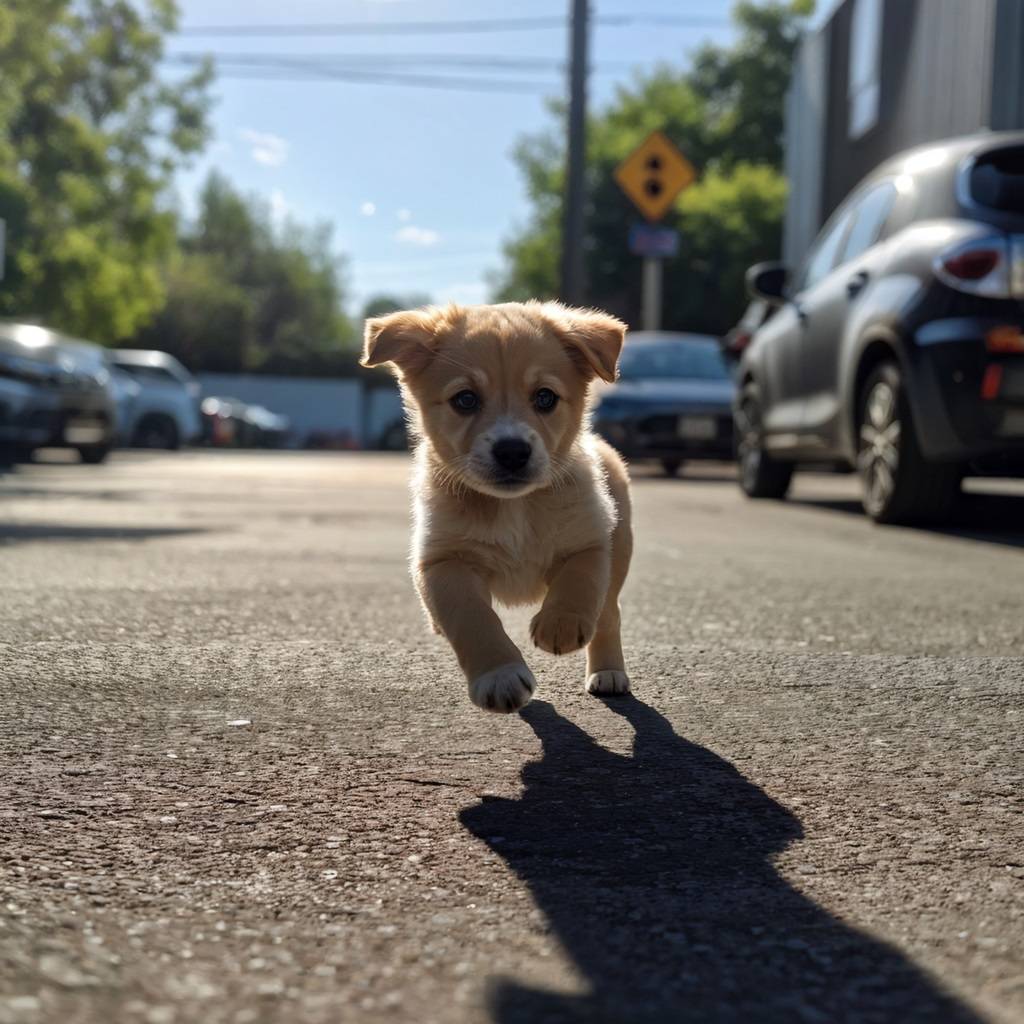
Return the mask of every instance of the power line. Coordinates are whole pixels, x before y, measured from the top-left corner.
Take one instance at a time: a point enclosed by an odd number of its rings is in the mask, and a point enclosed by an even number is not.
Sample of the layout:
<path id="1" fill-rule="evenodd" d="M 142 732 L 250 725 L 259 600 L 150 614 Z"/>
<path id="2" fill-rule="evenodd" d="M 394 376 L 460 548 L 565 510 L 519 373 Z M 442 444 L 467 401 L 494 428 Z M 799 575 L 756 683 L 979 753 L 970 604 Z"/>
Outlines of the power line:
<path id="1" fill-rule="evenodd" d="M 198 62 L 208 57 L 227 62 L 265 62 L 285 60 L 294 60 L 309 64 L 336 63 L 372 64 L 385 63 L 418 64 L 452 64 L 487 67 L 491 66 L 520 68 L 557 70 L 564 67 L 564 63 L 556 58 L 507 57 L 500 55 L 486 55 L 427 53 L 376 54 L 363 52 L 353 53 L 324 53 L 250 52 L 175 51 L 171 56 L 178 59 Z"/>
<path id="2" fill-rule="evenodd" d="M 205 36 L 252 37 L 259 36 L 402 35 L 485 33 L 555 29 L 566 30 L 566 20 L 559 16 L 451 21 L 311 23 L 299 24 L 246 24 L 197 26 L 190 25 L 180 28 L 177 34 L 185 36 Z M 620 27 L 638 24 L 656 25 L 664 27 L 707 28 L 729 25 L 728 19 L 711 16 L 669 15 L 654 13 L 625 13 L 598 16 L 593 19 L 595 24 L 608 27 Z"/>
<path id="3" fill-rule="evenodd" d="M 487 19 L 466 21 L 416 22 L 363 22 L 271 25 L 263 24 L 247 24 L 200 26 L 185 26 L 178 31 L 181 35 L 227 36 L 372 35 L 462 33 L 513 31 L 564 27 L 564 19 L 559 17 L 537 17 L 510 19 Z"/>
<path id="4" fill-rule="evenodd" d="M 559 86 L 554 82 L 548 82 L 438 75 L 404 74 L 397 72 L 364 72 L 352 69 L 261 68 L 236 67 L 218 72 L 221 78 L 239 78 L 253 80 L 306 82 L 326 80 L 357 83 L 398 85 L 461 91 L 504 92 L 541 94 L 550 92 Z"/>
<path id="5" fill-rule="evenodd" d="M 165 62 L 188 64 L 199 64 L 212 58 L 218 65 L 258 66 L 263 65 L 306 67 L 321 70 L 325 67 L 374 66 L 468 68 L 483 70 L 498 69 L 502 71 L 551 71 L 564 74 L 566 63 L 558 58 L 526 57 L 509 57 L 498 55 L 443 54 L 394 54 L 332 53 L 313 54 L 191 51 L 178 51 L 165 56 Z M 614 71 L 627 70 L 636 66 L 636 62 L 624 61 L 607 61 L 590 67 L 591 71 Z"/>

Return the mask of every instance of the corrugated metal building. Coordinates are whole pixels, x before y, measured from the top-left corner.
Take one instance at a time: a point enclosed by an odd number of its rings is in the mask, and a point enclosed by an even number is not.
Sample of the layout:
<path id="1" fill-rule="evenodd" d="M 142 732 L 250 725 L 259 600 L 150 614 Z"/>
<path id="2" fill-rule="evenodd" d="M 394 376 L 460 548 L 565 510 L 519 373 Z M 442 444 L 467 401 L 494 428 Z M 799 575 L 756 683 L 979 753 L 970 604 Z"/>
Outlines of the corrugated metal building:
<path id="1" fill-rule="evenodd" d="M 805 39 L 796 64 L 787 110 L 786 165 L 791 187 L 784 239 L 784 259 L 793 266 L 802 260 L 822 223 L 861 178 L 888 157 L 911 146 L 989 128 L 996 130 L 1024 127 L 1024 0 L 842 0 L 834 5 L 823 25 Z"/>

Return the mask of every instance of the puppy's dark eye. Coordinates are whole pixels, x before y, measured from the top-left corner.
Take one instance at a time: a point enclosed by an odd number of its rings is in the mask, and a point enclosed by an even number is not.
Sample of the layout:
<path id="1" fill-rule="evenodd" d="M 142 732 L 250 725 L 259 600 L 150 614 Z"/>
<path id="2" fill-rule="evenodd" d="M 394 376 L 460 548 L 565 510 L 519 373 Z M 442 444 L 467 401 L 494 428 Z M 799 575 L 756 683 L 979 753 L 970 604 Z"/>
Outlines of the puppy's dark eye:
<path id="1" fill-rule="evenodd" d="M 480 408 L 481 402 L 479 396 L 473 391 L 466 389 L 458 393 L 450 399 L 450 403 L 453 409 L 458 412 L 464 414 L 470 414 L 476 411 Z"/>
<path id="2" fill-rule="evenodd" d="M 533 400 L 534 405 L 537 411 L 544 413 L 552 411 L 558 403 L 559 399 L 558 395 L 549 388 L 540 388 L 535 394 Z"/>

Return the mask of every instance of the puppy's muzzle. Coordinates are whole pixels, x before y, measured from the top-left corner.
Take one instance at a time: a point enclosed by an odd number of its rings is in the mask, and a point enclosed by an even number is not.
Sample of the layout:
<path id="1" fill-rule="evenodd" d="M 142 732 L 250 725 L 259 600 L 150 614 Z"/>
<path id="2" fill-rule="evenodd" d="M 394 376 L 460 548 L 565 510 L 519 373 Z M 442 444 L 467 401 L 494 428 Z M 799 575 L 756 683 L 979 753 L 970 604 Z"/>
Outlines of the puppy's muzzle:
<path id="1" fill-rule="evenodd" d="M 492 457 L 496 465 L 506 474 L 516 474 L 523 470 L 529 462 L 532 454 L 532 446 L 526 441 L 515 438 L 507 438 L 496 441 L 492 447 Z"/>

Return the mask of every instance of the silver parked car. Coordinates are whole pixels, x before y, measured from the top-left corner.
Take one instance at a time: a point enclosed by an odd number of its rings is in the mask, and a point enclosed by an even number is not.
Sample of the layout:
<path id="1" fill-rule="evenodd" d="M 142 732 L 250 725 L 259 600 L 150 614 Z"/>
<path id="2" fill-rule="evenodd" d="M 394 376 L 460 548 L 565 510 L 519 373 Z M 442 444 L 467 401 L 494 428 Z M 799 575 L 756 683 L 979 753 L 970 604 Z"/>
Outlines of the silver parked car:
<path id="1" fill-rule="evenodd" d="M 109 363 L 116 379 L 120 410 L 122 443 L 138 447 L 174 450 L 197 439 L 201 432 L 198 382 L 178 360 L 165 352 L 146 350 L 114 350 L 109 353 Z"/>

